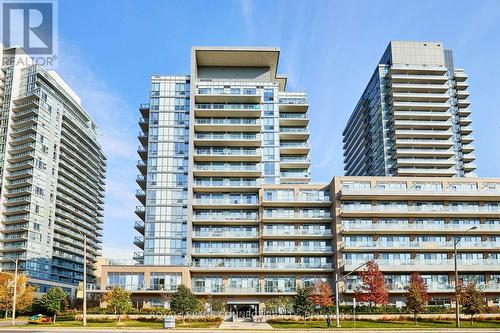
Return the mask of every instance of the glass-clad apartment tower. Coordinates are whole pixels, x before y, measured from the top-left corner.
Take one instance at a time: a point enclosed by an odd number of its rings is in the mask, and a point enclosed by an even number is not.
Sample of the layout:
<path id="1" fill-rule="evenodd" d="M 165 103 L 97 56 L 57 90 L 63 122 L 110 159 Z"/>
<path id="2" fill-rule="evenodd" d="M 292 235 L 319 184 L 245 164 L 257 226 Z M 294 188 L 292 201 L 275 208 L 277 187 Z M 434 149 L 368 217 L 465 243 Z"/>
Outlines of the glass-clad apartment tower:
<path id="1" fill-rule="evenodd" d="M 75 291 L 78 283 L 83 280 L 83 235 L 87 235 L 88 279 L 92 281 L 94 264 L 101 251 L 104 195 L 105 159 L 97 138 L 96 125 L 81 105 L 80 99 L 56 73 L 35 65 L 30 65 L 29 58 L 18 48 L 0 48 L 0 53 L 3 65 L 0 71 L 0 116 L 1 120 L 0 145 L 1 204 L 0 209 L 0 262 L 3 271 L 13 271 L 17 259 L 21 270 L 28 274 L 32 283 L 38 284 L 38 292 L 44 292 L 49 286 L 58 285 L 70 292 Z"/>
<path id="2" fill-rule="evenodd" d="M 469 104 L 466 80 L 467 76 L 462 69 L 454 68 L 452 51 L 444 49 L 443 44 L 438 42 L 406 42 L 392 41 L 387 48 L 365 90 L 348 121 L 343 133 L 344 141 L 344 170 L 346 175 L 389 176 L 427 176 L 464 177 L 473 176 L 476 169 Z"/>
<path id="3" fill-rule="evenodd" d="M 143 205 L 136 208 L 136 213 L 139 218 L 134 227 L 142 234 L 135 237 L 134 242 L 142 251 L 135 253 L 134 257 L 137 261 L 146 265 L 183 265 L 186 261 L 186 257 L 188 178 L 188 166 L 190 81 L 189 76 L 160 76 L 156 75 L 152 77 L 149 104 L 141 105 L 140 110 L 142 116 L 139 122 L 140 128 L 138 153 L 140 157 L 137 166 L 140 172 L 137 179 L 140 188 L 135 195 Z"/>

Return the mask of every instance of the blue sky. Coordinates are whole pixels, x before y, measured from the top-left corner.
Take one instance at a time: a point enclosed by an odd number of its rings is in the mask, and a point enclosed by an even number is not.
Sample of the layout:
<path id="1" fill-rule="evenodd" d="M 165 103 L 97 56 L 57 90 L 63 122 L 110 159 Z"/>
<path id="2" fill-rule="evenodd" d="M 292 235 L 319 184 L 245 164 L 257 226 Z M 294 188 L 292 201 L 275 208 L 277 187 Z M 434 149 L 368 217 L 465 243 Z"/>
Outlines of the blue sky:
<path id="1" fill-rule="evenodd" d="M 135 232 L 133 228 L 137 171 L 135 167 L 139 113 L 136 106 L 147 101 L 150 74 L 188 74 L 190 49 L 194 45 L 276 46 L 281 48 L 279 71 L 288 75 L 288 90 L 306 91 L 309 97 L 313 181 L 329 181 L 333 175 L 342 175 L 341 133 L 346 121 L 390 40 L 415 40 L 442 41 L 447 48 L 454 49 L 455 67 L 464 68 L 469 75 L 475 143 L 479 176 L 500 176 L 500 113 L 498 105 L 500 68 L 500 1 L 419 0 L 411 1 L 321 1 L 317 0 L 231 1 L 165 1 L 59 0 L 59 72 L 82 98 L 83 104 L 98 124 L 108 161 L 108 169 L 104 237 L 104 256 L 126 258 L 136 249 L 132 242 Z"/>

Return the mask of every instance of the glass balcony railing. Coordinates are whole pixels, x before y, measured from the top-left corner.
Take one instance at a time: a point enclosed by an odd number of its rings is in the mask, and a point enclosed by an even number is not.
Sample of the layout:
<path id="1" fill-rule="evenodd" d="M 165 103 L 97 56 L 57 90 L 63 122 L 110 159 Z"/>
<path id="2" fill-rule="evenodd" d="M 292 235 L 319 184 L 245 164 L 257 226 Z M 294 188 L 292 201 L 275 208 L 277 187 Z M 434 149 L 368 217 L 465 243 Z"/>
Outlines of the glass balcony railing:
<path id="1" fill-rule="evenodd" d="M 257 231 L 250 232 L 244 231 L 211 231 L 199 230 L 195 230 L 194 235 L 196 237 L 228 237 L 258 237 L 258 235 Z"/>
<path id="2" fill-rule="evenodd" d="M 222 103 L 198 104 L 199 103 L 195 104 L 195 109 L 206 110 L 250 110 L 259 111 L 261 108 L 259 104 L 236 104 Z"/>
<path id="3" fill-rule="evenodd" d="M 282 119 L 307 119 L 307 115 L 303 113 L 286 113 L 280 112 L 279 117 Z"/>
<path id="4" fill-rule="evenodd" d="M 195 164 L 195 169 L 197 170 L 218 171 L 260 171 L 260 166 L 256 165 L 235 165 L 231 164 L 213 165 L 205 165 Z"/>
<path id="5" fill-rule="evenodd" d="M 236 156 L 240 155 L 249 156 L 255 156 L 259 154 L 260 154 L 260 149 L 221 149 L 211 148 L 213 149 L 205 148 L 200 148 L 196 149 L 196 154 L 203 155 L 219 155 Z"/>
<path id="6" fill-rule="evenodd" d="M 460 213 L 495 213 L 500 212 L 500 206 L 473 206 L 467 207 L 433 206 L 343 206 L 341 211 L 348 212 L 422 212 L 426 213 L 433 212 Z"/>
<path id="7" fill-rule="evenodd" d="M 472 224 L 468 225 L 462 224 L 443 224 L 421 223 L 416 224 L 414 223 L 373 223 L 369 224 L 361 223 L 345 223 L 341 226 L 343 231 L 361 230 L 382 230 L 380 231 L 389 230 L 432 230 L 437 231 L 441 230 L 452 231 L 463 231 L 468 229 L 472 227 L 477 227 L 479 231 L 483 230 L 486 231 L 490 231 L 495 230 L 500 231 L 500 224 Z"/>
<path id="8" fill-rule="evenodd" d="M 304 98 L 279 98 L 279 104 L 298 105 L 302 105 L 307 104 L 307 100 Z"/>
<path id="9" fill-rule="evenodd" d="M 383 270 L 385 266 L 406 266 L 412 268 L 418 269 L 419 266 L 434 266 L 437 268 L 441 267 L 446 270 L 452 270 L 454 263 L 454 259 L 430 259 L 426 260 L 422 259 L 404 259 L 400 260 L 394 259 L 395 260 L 387 259 L 373 259 Z M 490 270 L 494 268 L 492 266 L 500 267 L 500 259 L 458 259 L 458 265 L 462 266 L 484 267 L 485 270 Z M 354 267 L 365 263 L 367 259 L 365 260 L 344 260 L 344 265 Z"/>
<path id="10" fill-rule="evenodd" d="M 213 199 L 195 198 L 194 200 L 194 204 L 225 204 L 229 205 L 233 204 L 244 205 L 256 205 L 259 203 L 257 198 L 251 199 L 239 199 L 235 198 L 233 199 L 229 198 L 217 199 Z"/>
<path id="11" fill-rule="evenodd" d="M 295 219 L 306 218 L 319 218 L 328 219 L 332 217 L 331 213 L 329 212 L 314 213 L 306 214 L 302 213 L 288 214 L 272 213 L 265 211 L 264 212 L 264 217 L 273 218 Z"/>
<path id="12" fill-rule="evenodd" d="M 196 181 L 195 179 L 195 186 L 209 186 L 220 187 L 224 186 L 231 187 L 253 187 L 258 186 L 260 182 L 256 180 L 244 180 L 236 181 L 227 179 L 222 181 L 209 181 L 197 179 Z"/>
<path id="13" fill-rule="evenodd" d="M 197 133 L 196 135 L 196 139 L 205 140 L 226 140 L 230 141 L 245 140 L 260 140 L 260 135 L 253 133 L 227 133 L 223 134 L 213 133 Z"/>
<path id="14" fill-rule="evenodd" d="M 332 234 L 331 230 L 319 230 L 297 229 L 264 229 L 263 235 L 266 236 L 282 235 L 301 236 L 331 236 Z"/>
<path id="15" fill-rule="evenodd" d="M 200 248 L 194 247 L 193 249 L 193 253 L 198 254 L 258 254 L 259 252 L 257 248 Z"/>
<path id="16" fill-rule="evenodd" d="M 197 93 L 201 95 L 253 95 L 257 95 L 257 89 L 255 88 L 236 88 L 230 87 L 232 88 L 198 88 L 198 89 Z"/>
<path id="17" fill-rule="evenodd" d="M 250 214 L 232 215 L 226 214 L 222 215 L 218 214 L 195 214 L 194 218 L 195 222 L 197 220 L 219 221 L 223 220 L 232 221 L 241 221 L 243 220 L 258 221 L 258 215 L 256 214 Z"/>
<path id="18" fill-rule="evenodd" d="M 261 123 L 260 119 L 244 118 L 221 118 L 223 119 L 217 118 L 198 118 L 195 120 L 195 124 L 206 125 L 260 125 Z"/>

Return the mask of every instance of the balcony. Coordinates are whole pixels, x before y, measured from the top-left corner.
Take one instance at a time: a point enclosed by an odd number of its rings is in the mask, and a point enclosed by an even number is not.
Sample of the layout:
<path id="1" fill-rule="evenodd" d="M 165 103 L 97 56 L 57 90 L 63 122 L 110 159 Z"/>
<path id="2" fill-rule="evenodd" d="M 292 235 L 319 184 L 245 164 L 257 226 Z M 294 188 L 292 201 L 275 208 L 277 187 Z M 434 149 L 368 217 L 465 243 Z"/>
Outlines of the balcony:
<path id="1" fill-rule="evenodd" d="M 425 102 L 421 101 L 417 102 L 416 101 L 412 102 L 397 101 L 393 101 L 393 106 L 394 110 L 419 110 L 417 111 L 424 110 L 447 110 L 449 109 L 451 105 L 447 102 Z"/>
<path id="2" fill-rule="evenodd" d="M 240 199 L 225 198 L 221 199 L 193 199 L 193 208 L 198 209 L 223 208 L 237 208 L 239 207 L 244 208 L 258 208 L 259 203 L 257 198 L 253 199 L 246 199 L 242 198 Z"/>
<path id="3" fill-rule="evenodd" d="M 233 117 L 237 116 L 242 117 L 254 117 L 252 118 L 260 117 L 261 113 L 261 109 L 260 104 L 251 104 L 209 103 L 202 104 L 198 102 L 195 106 L 195 117 Z"/>
<path id="4" fill-rule="evenodd" d="M 297 213 L 291 214 L 283 214 L 275 213 L 271 214 L 264 211 L 263 218 L 263 222 L 286 222 L 290 223 L 291 222 L 295 223 L 298 222 L 315 222 L 313 221 L 322 222 L 331 222 L 332 216 L 330 212 L 327 212 L 315 214 L 314 213 L 308 214 Z"/>
<path id="5" fill-rule="evenodd" d="M 411 74 L 391 74 L 391 81 L 395 83 L 434 83 L 443 84 L 448 81 L 448 77 L 445 75 L 439 75 L 425 74 L 421 75 Z"/>
<path id="6" fill-rule="evenodd" d="M 252 232 L 244 231 L 243 230 L 239 232 L 235 231 L 226 231 L 228 230 L 220 231 L 209 231 L 195 230 L 194 232 L 193 239 L 198 240 L 215 240 L 219 239 L 228 240 L 251 239 L 255 239 L 259 237 L 258 233 L 256 230 Z"/>
<path id="7" fill-rule="evenodd" d="M 331 246 L 309 247 L 298 246 L 288 247 L 277 246 L 275 247 L 268 247 L 264 246 L 263 253 L 267 254 L 278 255 L 293 255 L 302 256 L 305 254 L 311 255 L 315 254 L 318 255 L 322 255 L 333 254 Z"/>
<path id="8" fill-rule="evenodd" d="M 309 120 L 308 119 L 307 115 L 304 113 L 296 113 L 280 112 L 279 119 L 279 125 L 282 126 L 300 126 L 304 127 L 307 126 Z"/>
<path id="9" fill-rule="evenodd" d="M 333 235 L 331 230 L 311 229 L 313 230 L 305 229 L 269 229 L 265 228 L 263 232 L 263 238 L 268 239 L 307 239 L 312 238 L 310 239 L 326 238 L 330 239 Z"/>
<path id="10" fill-rule="evenodd" d="M 464 207 L 459 209 L 447 206 L 437 207 L 401 206 L 403 207 L 384 207 L 372 206 L 370 207 L 363 207 L 349 208 L 343 207 L 340 211 L 340 215 L 345 216 L 378 216 L 393 217 L 404 216 L 427 217 L 443 217 L 443 214 L 449 217 L 500 217 L 500 209 L 482 206 L 478 207 L 469 207 L 471 208 Z M 461 200 L 465 200 L 462 197 Z"/>
<path id="11" fill-rule="evenodd" d="M 306 140 L 308 139 L 310 134 L 306 127 L 281 127 L 279 133 L 281 141 L 282 140 Z"/>
<path id="12" fill-rule="evenodd" d="M 342 244 L 342 248 L 346 251 L 364 251 L 367 249 L 375 249 L 378 251 L 410 251 L 414 250 L 420 252 L 430 251 L 432 252 L 444 250 L 452 251 L 454 247 L 453 241 L 422 241 L 414 240 L 416 241 L 400 242 L 384 242 L 380 241 L 366 242 L 353 242 Z M 483 249 L 500 250 L 500 243 L 490 242 L 460 242 L 457 247 L 458 249 L 476 251 Z M 461 229 L 461 233 L 465 232 Z"/>
<path id="13" fill-rule="evenodd" d="M 238 148 L 199 148 L 195 149 L 194 158 L 195 161 L 214 161 L 225 162 L 223 161 L 232 162 L 260 162 L 262 157 L 261 150 L 260 148 Z"/>
<path id="14" fill-rule="evenodd" d="M 441 121 L 435 120 L 404 120 L 398 119 L 394 121 L 394 129 L 425 129 L 429 128 L 438 129 L 446 129 L 451 128 L 451 123 L 445 120 Z"/>
<path id="15" fill-rule="evenodd" d="M 146 188 L 146 176 L 142 175 L 138 175 L 136 179 L 136 181 L 141 188 L 141 189 L 145 190 Z"/>
<path id="16" fill-rule="evenodd" d="M 259 103 L 261 100 L 260 90 L 259 92 L 256 88 L 237 87 L 225 88 L 216 88 L 213 87 L 209 88 L 198 88 L 195 92 L 195 103 L 219 103 L 223 102 L 236 103 Z"/>
<path id="17" fill-rule="evenodd" d="M 403 138 L 399 138 L 395 140 L 394 146 L 395 148 L 412 146 L 410 147 L 441 147 L 446 148 L 453 147 L 453 141 L 450 139 L 438 139 L 440 140 L 432 139 L 423 139 Z"/>
<path id="18" fill-rule="evenodd" d="M 306 141 L 300 141 L 296 142 L 290 141 L 281 141 L 280 144 L 280 153 L 283 155 L 304 155 L 308 154 L 310 149 L 309 147 L 309 143 Z"/>
<path id="19" fill-rule="evenodd" d="M 148 147 L 146 146 L 141 146 L 143 145 L 139 146 L 138 145 L 137 151 L 142 160 L 147 160 L 148 152 Z"/>
<path id="20" fill-rule="evenodd" d="M 147 117 L 149 116 L 150 106 L 150 105 L 146 103 L 141 103 L 139 107 L 140 114 L 141 112 L 142 117 Z"/>
<path id="21" fill-rule="evenodd" d="M 463 225 L 450 223 L 446 224 L 418 223 L 351 223 L 345 224 L 342 225 L 342 232 L 352 234 L 382 234 L 386 233 L 395 234 L 426 234 L 430 233 L 449 234 L 462 234 L 466 230 L 473 226 L 477 227 L 477 229 L 469 231 L 470 234 L 479 234 L 500 233 L 500 225 L 483 223 L 478 225 L 477 224 Z"/>
<path id="22" fill-rule="evenodd" d="M 252 118 L 196 118 L 194 127 L 196 132 L 222 132 L 220 131 L 229 132 L 261 132 L 261 120 Z"/>
<path id="23" fill-rule="evenodd" d="M 195 179 L 193 187 L 195 188 L 197 192 L 209 192 L 214 191 L 219 192 L 229 192 L 227 191 L 236 192 L 248 192 L 253 190 L 256 191 L 259 189 L 259 182 L 256 180 L 249 180 L 237 179 L 235 180 L 227 178 L 222 179 L 224 180 L 215 180 L 213 181 L 201 179 Z"/>
<path id="24" fill-rule="evenodd" d="M 291 169 L 300 168 L 309 168 L 310 164 L 310 159 L 308 156 L 304 155 L 284 155 L 280 157 L 280 168 L 284 169 L 293 168 Z"/>
<path id="25" fill-rule="evenodd" d="M 261 147 L 261 138 L 260 134 L 252 133 L 237 133 L 231 132 L 229 133 L 196 133 L 195 135 L 194 142 L 195 146 L 225 146 L 248 147 Z"/>
<path id="26" fill-rule="evenodd" d="M 398 167 L 413 167 L 411 166 L 418 167 L 431 167 L 436 166 L 452 168 L 455 164 L 454 158 L 413 158 L 399 157 L 396 161 L 395 166 Z"/>
<path id="27" fill-rule="evenodd" d="M 139 141 L 140 141 L 143 146 L 147 146 L 148 142 L 148 136 L 147 132 L 140 132 L 138 136 Z"/>
<path id="28" fill-rule="evenodd" d="M 399 110 L 395 110 L 393 114 L 394 114 L 394 119 L 399 120 L 405 119 L 408 120 L 447 120 L 451 118 L 451 112 L 448 110 L 442 111 L 444 110 L 436 110 L 420 111 L 422 110 L 416 111 L 413 110 L 409 111 Z"/>
<path id="29" fill-rule="evenodd" d="M 134 239 L 133 243 L 137 246 L 143 250 L 144 250 L 144 237 L 142 236 L 135 236 Z"/>
<path id="30" fill-rule="evenodd" d="M 444 138 L 442 139 L 450 138 L 454 135 L 451 130 L 417 130 L 412 129 L 410 130 L 396 129 L 394 132 L 394 136 L 396 139 L 403 138 L 413 138 L 411 139 L 420 138 Z"/>
<path id="31" fill-rule="evenodd" d="M 256 248 L 201 248 L 193 247 L 193 255 L 200 256 L 209 256 L 209 257 L 222 255 L 226 257 L 227 256 L 234 256 L 238 257 L 245 256 L 249 256 L 254 257 L 259 255 L 259 250 Z"/>
<path id="32" fill-rule="evenodd" d="M 398 158 L 398 162 L 401 157 L 430 157 L 434 156 L 439 157 L 451 157 L 455 155 L 455 151 L 451 148 L 445 149 L 437 149 L 433 148 L 429 149 L 411 149 L 399 148 L 395 150 L 394 157 Z"/>
<path id="33" fill-rule="evenodd" d="M 146 197 L 146 192 L 144 190 L 140 189 L 137 190 L 135 195 L 138 200 L 144 205 L 145 205 Z"/>
<path id="34" fill-rule="evenodd" d="M 419 259 L 397 260 L 393 260 L 375 259 L 374 261 L 378 264 L 381 271 L 406 272 L 422 271 L 431 272 L 447 272 L 454 271 L 454 259 L 434 259 L 424 260 Z M 461 271 L 478 271 L 488 272 L 500 270 L 500 261 L 493 259 L 485 259 L 463 260 L 458 259 L 458 266 Z M 351 271 L 366 261 L 348 260 L 344 260 L 343 270 L 347 272 Z"/>
<path id="35" fill-rule="evenodd" d="M 326 195 L 305 195 L 297 194 L 293 196 L 278 196 L 280 195 L 272 196 L 268 196 L 264 195 L 262 201 L 263 207 L 287 207 L 291 206 L 310 207 L 329 207 L 332 203 L 330 196 Z"/>
<path id="36" fill-rule="evenodd" d="M 399 167 L 397 170 L 397 176 L 444 176 L 442 177 L 454 176 L 456 175 L 456 171 L 454 167 L 448 168 L 416 167 Z"/>
<path id="37" fill-rule="evenodd" d="M 221 165 L 205 165 L 195 164 L 193 171 L 194 176 L 219 176 L 238 177 L 236 176 L 245 177 L 259 177 L 262 172 L 259 164 L 251 165 L 233 165 L 228 163 Z"/>
<path id="38" fill-rule="evenodd" d="M 147 171 L 147 163 L 143 160 L 138 160 L 136 165 L 137 169 L 142 173 L 140 174 L 146 175 Z"/>
<path id="39" fill-rule="evenodd" d="M 437 101 L 444 102 L 449 101 L 450 95 L 446 93 L 437 93 L 423 92 L 419 93 L 411 92 L 403 92 L 393 91 L 392 97 L 394 101 L 406 101 L 410 100 L 415 101 L 420 101 L 426 102 L 428 101 L 435 102 Z"/>
<path id="40" fill-rule="evenodd" d="M 305 97 L 279 97 L 279 107 L 280 111 L 293 112 L 300 112 L 304 113 L 307 112 L 309 105 Z"/>
<path id="41" fill-rule="evenodd" d="M 214 224 L 245 225 L 254 225 L 259 223 L 258 215 L 256 214 L 247 214 L 231 215 L 227 214 L 223 215 L 209 214 L 195 214 L 193 217 L 193 224 L 201 225 L 210 224 Z"/>
<path id="42" fill-rule="evenodd" d="M 143 206 L 136 206 L 135 210 L 135 214 L 140 218 L 143 220 L 145 219 L 145 207 Z"/>
<path id="43" fill-rule="evenodd" d="M 141 117 L 138 122 L 141 129 L 142 130 L 145 132 L 147 132 L 149 127 L 149 118 L 145 118 Z"/>
<path id="44" fill-rule="evenodd" d="M 459 90 L 466 90 L 469 86 L 470 85 L 466 82 L 456 82 L 456 89 Z"/>
<path id="45" fill-rule="evenodd" d="M 409 83 L 391 81 L 391 90 L 394 92 L 398 91 L 405 92 L 409 91 L 419 93 L 427 93 L 431 92 L 436 93 L 446 93 L 449 89 L 447 82 L 442 83 L 438 82 L 430 84 L 424 83 L 419 83 L 415 82 Z"/>

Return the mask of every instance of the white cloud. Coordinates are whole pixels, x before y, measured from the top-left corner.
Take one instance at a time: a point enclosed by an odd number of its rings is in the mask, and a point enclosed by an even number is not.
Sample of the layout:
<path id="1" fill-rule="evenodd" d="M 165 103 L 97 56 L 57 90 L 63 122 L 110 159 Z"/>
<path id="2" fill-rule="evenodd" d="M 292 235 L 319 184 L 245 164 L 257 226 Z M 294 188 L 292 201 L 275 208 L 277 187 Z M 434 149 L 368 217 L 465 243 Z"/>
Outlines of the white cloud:
<path id="1" fill-rule="evenodd" d="M 249 36 L 253 36 L 254 34 L 254 24 L 253 19 L 254 5 L 253 0 L 240 0 L 241 12 L 243 19 L 246 31 Z"/>

